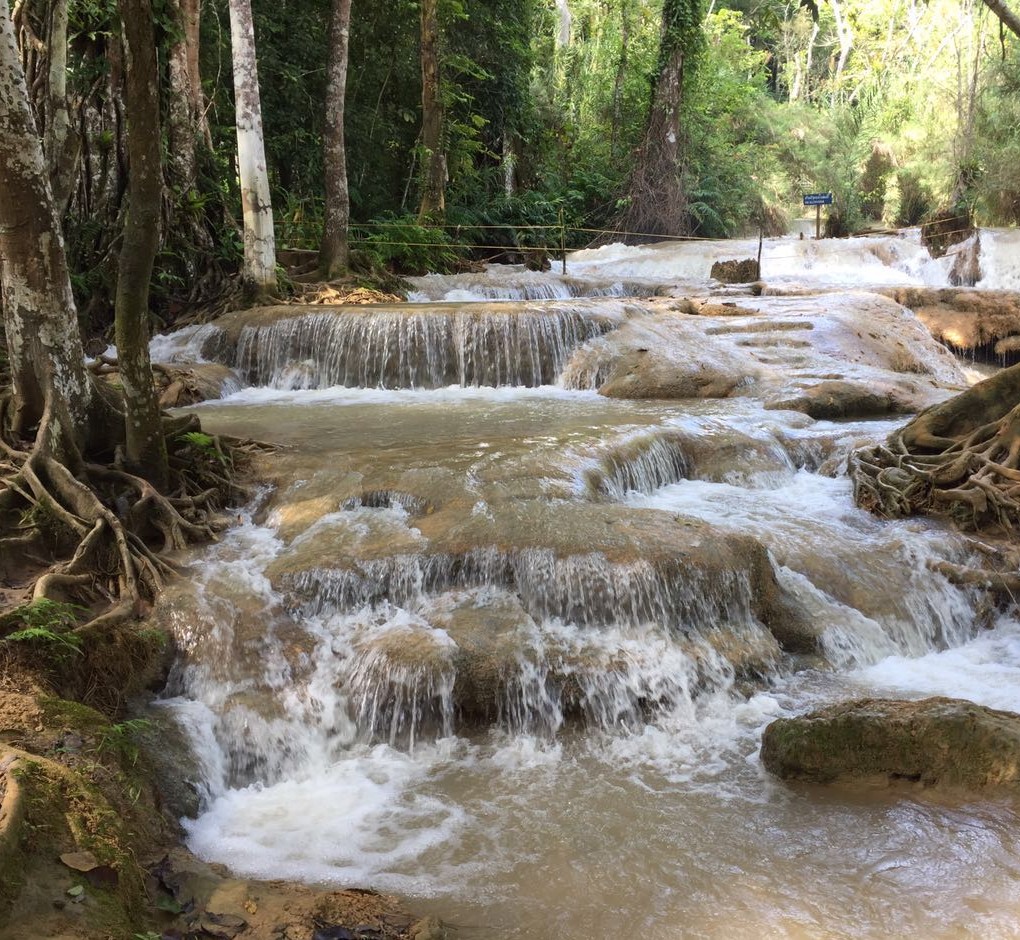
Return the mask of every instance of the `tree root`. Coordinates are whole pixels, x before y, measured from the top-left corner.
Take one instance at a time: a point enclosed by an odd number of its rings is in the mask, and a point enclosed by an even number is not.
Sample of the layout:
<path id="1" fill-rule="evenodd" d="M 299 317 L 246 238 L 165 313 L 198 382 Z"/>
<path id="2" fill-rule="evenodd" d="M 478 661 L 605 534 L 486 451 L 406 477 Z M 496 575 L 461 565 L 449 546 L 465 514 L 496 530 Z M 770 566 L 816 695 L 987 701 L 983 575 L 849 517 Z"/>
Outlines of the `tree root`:
<path id="1" fill-rule="evenodd" d="M 39 441 L 31 451 L 22 451 L 14 444 L 0 442 L 3 457 L 0 484 L 0 543 L 6 548 L 39 544 L 44 529 L 49 543 L 61 546 L 60 558 L 34 584 L 32 599 L 71 600 L 95 611 L 94 617 L 75 629 L 82 634 L 102 631 L 142 614 L 177 568 L 170 556 L 191 544 L 214 540 L 231 519 L 220 514 L 220 505 L 246 491 L 231 480 L 236 460 L 247 452 L 212 437 L 213 447 L 198 450 L 189 443 L 176 443 L 174 491 L 162 494 L 146 480 L 121 468 L 87 462 L 60 460 Z M 197 427 L 197 419 L 168 421 L 175 436 Z"/>
<path id="2" fill-rule="evenodd" d="M 928 409 L 881 444 L 854 452 L 849 464 L 857 504 L 887 519 L 925 513 L 948 516 L 964 529 L 1013 531 L 1020 522 L 1020 403 L 1020 368 L 1013 367 L 941 405 Z"/>

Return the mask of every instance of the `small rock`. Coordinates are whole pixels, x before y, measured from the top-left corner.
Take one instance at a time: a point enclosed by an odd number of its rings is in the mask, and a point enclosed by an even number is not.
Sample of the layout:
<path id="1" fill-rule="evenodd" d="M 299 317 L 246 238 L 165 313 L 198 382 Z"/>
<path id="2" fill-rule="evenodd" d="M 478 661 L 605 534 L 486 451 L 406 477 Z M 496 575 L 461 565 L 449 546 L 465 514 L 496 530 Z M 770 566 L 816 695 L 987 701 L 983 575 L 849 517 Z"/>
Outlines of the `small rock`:
<path id="1" fill-rule="evenodd" d="M 412 925 L 408 934 L 411 940 L 446 940 L 447 936 L 447 932 L 441 921 L 437 918 L 433 917 L 428 917 Z"/>
<path id="2" fill-rule="evenodd" d="M 711 268 L 710 276 L 723 283 L 750 283 L 758 280 L 760 276 L 760 268 L 756 259 L 734 259 L 714 262 Z"/>
<path id="3" fill-rule="evenodd" d="M 76 871 L 84 873 L 91 871 L 99 866 L 99 861 L 91 851 L 77 851 L 62 854 L 59 858 L 64 865 Z"/>
<path id="4" fill-rule="evenodd" d="M 200 928 L 203 933 L 218 940 L 230 940 L 247 927 L 247 923 L 244 919 L 234 915 L 226 914 L 207 913 L 200 918 Z"/>

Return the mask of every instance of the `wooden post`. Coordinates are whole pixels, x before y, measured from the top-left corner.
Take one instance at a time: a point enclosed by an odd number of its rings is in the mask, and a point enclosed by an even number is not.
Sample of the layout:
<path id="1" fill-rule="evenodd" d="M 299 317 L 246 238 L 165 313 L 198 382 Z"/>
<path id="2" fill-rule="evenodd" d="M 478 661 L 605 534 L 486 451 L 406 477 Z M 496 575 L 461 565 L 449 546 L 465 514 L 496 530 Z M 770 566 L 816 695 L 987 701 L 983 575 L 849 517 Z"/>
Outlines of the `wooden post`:
<path id="1" fill-rule="evenodd" d="M 560 235 L 560 241 L 562 264 L 562 273 L 565 277 L 567 273 L 566 244 L 564 217 L 564 210 L 560 208 L 559 213 Z"/>
<path id="2" fill-rule="evenodd" d="M 761 260 L 763 243 L 764 229 L 762 225 L 759 234 L 759 240 L 757 258 L 757 263 L 758 279 L 761 279 Z"/>
<path id="3" fill-rule="evenodd" d="M 820 239 L 820 230 L 821 204 L 816 205 L 816 240 Z"/>

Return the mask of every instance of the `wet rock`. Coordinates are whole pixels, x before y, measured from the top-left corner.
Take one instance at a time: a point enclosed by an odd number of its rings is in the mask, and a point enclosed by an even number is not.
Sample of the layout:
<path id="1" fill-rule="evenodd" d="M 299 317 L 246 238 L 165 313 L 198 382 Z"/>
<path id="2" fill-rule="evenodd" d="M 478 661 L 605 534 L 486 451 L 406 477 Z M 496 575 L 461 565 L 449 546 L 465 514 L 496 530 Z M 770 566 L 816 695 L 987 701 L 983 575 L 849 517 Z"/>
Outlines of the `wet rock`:
<path id="1" fill-rule="evenodd" d="M 227 366 L 216 363 L 193 363 L 189 364 L 153 364 L 160 406 L 164 408 L 186 407 L 200 402 L 220 398 L 224 393 L 224 389 L 237 388 L 240 384 L 234 371 Z"/>
<path id="2" fill-rule="evenodd" d="M 607 397 L 653 399 L 752 397 L 775 403 L 793 402 L 801 410 L 810 409 L 820 414 L 839 409 L 824 405 L 828 398 L 848 399 L 849 387 L 836 396 L 832 387 L 810 392 L 815 386 L 838 380 L 873 394 L 873 399 L 855 393 L 846 409 L 849 414 L 875 414 L 890 411 L 917 411 L 940 400 L 966 383 L 957 363 L 912 314 L 880 294 L 843 293 L 818 297 L 763 297 L 755 302 L 758 309 L 751 315 L 707 315 L 711 306 L 690 301 L 689 309 L 699 308 L 699 316 L 683 312 L 689 306 L 683 302 L 648 302 L 661 315 L 635 319 L 576 351 L 565 367 L 561 382 L 568 387 L 595 389 Z"/>
<path id="3" fill-rule="evenodd" d="M 220 914 L 207 912 L 199 918 L 199 928 L 201 933 L 216 940 L 231 940 L 247 928 L 247 922 L 240 916 L 229 914 Z"/>
<path id="4" fill-rule="evenodd" d="M 713 262 L 709 276 L 723 283 L 748 283 L 757 281 L 760 276 L 760 266 L 756 259 L 745 259 L 741 260 L 734 259 Z"/>
<path id="5" fill-rule="evenodd" d="M 762 371 L 748 352 L 733 348 L 730 343 L 709 338 L 707 331 L 713 323 L 712 318 L 670 312 L 665 316 L 632 321 L 612 335 L 579 350 L 564 369 L 563 381 L 568 387 L 595 388 L 606 397 L 645 399 L 723 398 L 756 382 Z"/>
<path id="6" fill-rule="evenodd" d="M 949 273 L 949 282 L 955 286 L 974 286 L 981 279 L 982 275 L 980 264 L 980 236 L 976 235 L 971 239 L 953 250 L 953 263 Z"/>
<path id="7" fill-rule="evenodd" d="M 914 702 L 868 699 L 830 706 L 799 717 L 774 721 L 765 729 L 760 756 L 767 770 L 784 779 L 825 783 L 874 780 L 915 782 L 927 787 L 946 787 L 977 791 L 998 787 L 1020 789 L 1020 715 L 986 708 L 967 701 L 937 697 Z"/>
<path id="8" fill-rule="evenodd" d="M 198 784 L 201 774 L 190 743 L 180 726 L 164 708 L 150 708 L 145 716 L 150 725 L 139 737 L 139 746 L 152 772 L 152 776 L 161 807 L 172 820 L 197 817 L 200 807 Z"/>
<path id="9" fill-rule="evenodd" d="M 737 388 L 751 380 L 753 374 L 751 370 L 735 372 L 728 366 L 721 368 L 708 361 L 690 361 L 686 367 L 679 367 L 675 359 L 656 350 L 631 350 L 619 360 L 613 374 L 598 391 L 609 398 L 646 399 L 723 398 L 730 396 Z"/>
<path id="10" fill-rule="evenodd" d="M 729 301 L 721 302 L 698 298 L 683 298 L 678 300 L 674 307 L 678 312 L 693 315 L 714 317 L 731 316 L 756 316 L 760 315 L 758 310 Z"/>
<path id="11" fill-rule="evenodd" d="M 453 659 L 456 675 L 453 691 L 456 706 L 461 715 L 473 722 L 491 722 L 498 717 L 501 694 L 508 680 L 520 671 L 522 662 L 529 660 L 529 648 L 536 629 L 534 622 L 516 597 L 505 592 L 484 590 L 477 592 L 460 592 L 443 595 L 429 602 L 421 613 L 432 623 L 446 632 L 456 644 Z"/>
<path id="12" fill-rule="evenodd" d="M 418 521 L 421 537 L 417 552 L 397 554 L 382 540 L 359 544 L 355 554 L 306 552 L 303 546 L 282 553 L 266 572 L 277 586 L 304 601 L 309 612 L 359 608 L 384 597 L 397 604 L 415 603 L 420 593 L 490 586 L 512 591 L 530 617 L 540 621 L 557 618 L 579 625 L 656 623 L 673 631 L 700 633 L 721 624 L 765 623 L 785 643 L 802 650 L 817 633 L 785 599 L 764 546 L 754 537 L 722 531 L 707 522 L 663 512 L 609 504 L 531 500 L 508 500 L 491 506 L 487 514 L 472 513 L 457 501 Z"/>
<path id="13" fill-rule="evenodd" d="M 874 392 L 867 387 L 856 383 L 843 381 L 825 381 L 804 390 L 803 394 L 794 397 L 767 402 L 765 408 L 798 411 L 818 420 L 833 420 L 878 417 L 893 413 L 913 413 L 909 403 L 896 400 L 892 395 Z"/>
<path id="14" fill-rule="evenodd" d="M 921 229 L 921 240 L 933 258 L 940 258 L 947 254 L 951 246 L 964 242 L 975 234 L 973 212 L 968 209 L 959 209 L 953 206 L 945 206 L 936 211 L 929 220 L 923 223 Z"/>

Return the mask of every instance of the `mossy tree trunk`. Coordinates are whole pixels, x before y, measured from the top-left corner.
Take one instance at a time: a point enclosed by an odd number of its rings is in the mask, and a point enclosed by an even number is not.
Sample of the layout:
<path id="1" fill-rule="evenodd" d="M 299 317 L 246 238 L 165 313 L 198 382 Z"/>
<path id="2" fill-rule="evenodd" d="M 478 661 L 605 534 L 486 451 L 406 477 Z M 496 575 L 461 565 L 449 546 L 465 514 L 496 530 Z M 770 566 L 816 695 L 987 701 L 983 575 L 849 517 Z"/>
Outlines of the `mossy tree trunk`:
<path id="1" fill-rule="evenodd" d="M 125 455 L 127 467 L 149 481 L 161 491 L 166 491 L 169 479 L 167 449 L 153 380 L 149 349 L 149 294 L 155 256 L 158 249 L 162 191 L 161 146 L 157 60 L 151 0 L 119 0 L 127 61 L 126 95 L 128 112 L 129 183 L 128 206 L 121 245 L 115 303 L 115 328 L 119 368 L 125 404 Z"/>
<path id="2" fill-rule="evenodd" d="M 247 290 L 256 296 L 271 295 L 277 291 L 275 234 L 264 139 L 251 0 L 229 0 L 238 161 L 243 215 L 244 239 L 244 261 L 242 279 Z"/>
<path id="3" fill-rule="evenodd" d="M 703 0 L 664 0 L 658 69 L 645 135 L 637 153 L 629 186 L 627 205 L 618 221 L 618 227 L 625 231 L 652 235 L 681 233 L 687 230 L 687 201 L 684 171 L 686 140 L 683 113 L 686 86 L 692 76 L 703 44 L 702 30 Z"/>
<path id="4" fill-rule="evenodd" d="M 319 257 L 319 272 L 324 279 L 332 279 L 345 273 L 349 262 L 348 232 L 350 215 L 345 136 L 345 103 L 347 78 L 351 0 L 333 0 L 332 6 L 325 131 L 324 137 L 325 213 L 323 234 Z"/>
<path id="5" fill-rule="evenodd" d="M 13 398 L 7 421 L 10 434 L 23 440 L 40 432 L 50 450 L 67 456 L 85 445 L 94 395 L 86 369 L 60 224 L 54 210 L 48 170 L 29 103 L 29 96 L 11 18 L 6 12 L 0 13 L 0 279 L 3 285 L 3 314 Z"/>
<path id="6" fill-rule="evenodd" d="M 419 217 L 421 221 L 440 219 L 445 215 L 445 195 L 447 168 L 444 138 L 444 109 L 442 100 L 441 77 L 440 33 L 438 9 L 438 0 L 422 0 L 420 27 L 421 36 L 420 51 L 422 86 L 422 130 L 421 143 L 424 153 L 424 169 Z"/>

